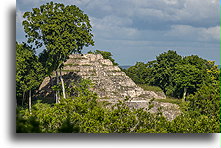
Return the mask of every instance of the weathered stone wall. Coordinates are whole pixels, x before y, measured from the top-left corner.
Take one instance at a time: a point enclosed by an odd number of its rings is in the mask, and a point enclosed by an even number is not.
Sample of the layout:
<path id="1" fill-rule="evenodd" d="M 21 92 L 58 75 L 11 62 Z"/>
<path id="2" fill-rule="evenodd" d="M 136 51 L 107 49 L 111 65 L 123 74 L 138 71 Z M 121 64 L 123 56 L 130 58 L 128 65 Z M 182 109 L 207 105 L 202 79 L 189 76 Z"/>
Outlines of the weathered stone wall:
<path id="1" fill-rule="evenodd" d="M 127 103 L 130 107 L 141 108 L 147 108 L 147 104 L 152 98 L 163 99 L 165 98 L 165 95 L 159 95 L 152 91 L 145 91 L 141 88 L 136 85 L 118 66 L 114 66 L 109 59 L 105 59 L 99 54 L 82 54 L 84 55 L 77 54 L 69 55 L 69 59 L 64 63 L 64 67 L 62 71 L 62 75 L 64 76 L 64 81 L 68 81 L 69 79 L 84 78 L 92 80 L 95 85 L 92 91 L 96 92 L 101 99 L 109 102 L 114 104 L 119 100 L 125 99 L 126 97 L 131 99 Z M 178 106 L 174 104 L 168 103 L 167 104 L 163 103 L 155 102 L 155 108 L 152 109 L 152 112 L 156 112 L 159 107 L 164 108 L 164 115 L 170 120 L 176 116 L 179 111 Z M 44 91 L 48 94 L 50 88 L 47 87 L 49 82 L 49 78 L 45 78 L 45 79 L 41 86 L 40 85 L 40 90 L 48 89 Z M 67 76 L 71 73 L 74 73 L 74 75 Z M 173 108 L 172 110 L 168 109 L 169 108 Z M 107 97 L 109 99 L 103 99 Z"/>

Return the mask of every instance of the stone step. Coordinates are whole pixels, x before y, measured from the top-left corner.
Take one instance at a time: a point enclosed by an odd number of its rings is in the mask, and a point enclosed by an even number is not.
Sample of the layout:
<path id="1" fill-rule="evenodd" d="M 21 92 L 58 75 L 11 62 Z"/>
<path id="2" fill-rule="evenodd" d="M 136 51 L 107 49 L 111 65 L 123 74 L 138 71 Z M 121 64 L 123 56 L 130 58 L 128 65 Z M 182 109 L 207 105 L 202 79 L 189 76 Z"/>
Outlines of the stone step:
<path id="1" fill-rule="evenodd" d="M 126 97 L 130 99 L 126 102 L 129 107 L 134 108 L 143 108 L 147 110 L 150 99 L 154 98 L 161 99 L 165 98 L 165 95 L 149 91 L 145 91 L 141 88 L 136 85 L 118 66 L 113 65 L 109 59 L 105 59 L 99 54 L 83 54 L 85 55 L 77 54 L 73 54 L 75 55 L 70 55 L 68 60 L 64 64 L 63 69 L 61 73 L 63 76 L 64 82 L 68 84 L 74 81 L 82 78 L 89 79 L 94 83 L 94 87 L 89 89 L 98 94 L 99 97 L 104 99 L 99 99 L 99 101 L 106 101 L 111 103 L 109 104 L 116 104 L 119 100 L 123 101 Z M 177 106 L 173 104 L 169 103 L 164 103 L 154 102 L 155 107 L 149 111 L 156 113 L 158 108 L 162 107 L 164 116 L 170 120 L 175 118 L 175 116 L 179 114 L 179 110 Z M 49 96 L 46 97 L 51 97 L 50 93 L 52 93 L 52 89 L 50 87 L 49 83 L 51 83 L 49 77 L 46 77 L 40 87 L 40 91 Z M 53 72 L 52 77 L 55 82 L 55 72 Z"/>
<path id="2" fill-rule="evenodd" d="M 109 66 L 106 65 L 102 67 L 105 71 L 117 72 L 121 72 L 121 70 L 118 66 L 108 65 Z"/>
<path id="3" fill-rule="evenodd" d="M 112 62 L 108 59 L 99 59 L 99 63 L 103 66 L 113 66 Z"/>
<path id="4" fill-rule="evenodd" d="M 118 66 L 113 65 L 111 61 L 108 59 L 103 59 L 102 55 L 86 54 L 82 55 L 78 54 L 73 55 L 69 55 L 70 59 L 67 60 L 64 64 L 64 66 L 62 72 L 63 77 L 72 73 L 81 77 L 81 78 L 85 78 L 90 79 L 94 83 L 98 93 L 98 95 L 100 90 L 102 92 L 99 94 L 106 94 L 109 96 L 114 97 L 114 95 L 117 97 L 121 96 L 138 97 L 143 95 L 146 98 L 150 97 L 157 96 L 157 94 L 144 92 L 142 88 L 139 87 L 123 72 L 121 70 Z M 55 73 L 52 75 L 55 76 Z"/>

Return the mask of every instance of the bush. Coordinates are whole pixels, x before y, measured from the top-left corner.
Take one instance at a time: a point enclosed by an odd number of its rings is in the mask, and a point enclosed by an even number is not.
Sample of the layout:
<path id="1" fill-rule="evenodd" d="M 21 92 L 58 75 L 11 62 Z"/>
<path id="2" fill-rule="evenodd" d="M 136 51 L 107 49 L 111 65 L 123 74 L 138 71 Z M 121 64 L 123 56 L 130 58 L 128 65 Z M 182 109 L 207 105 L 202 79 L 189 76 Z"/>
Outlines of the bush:
<path id="1" fill-rule="evenodd" d="M 189 97 L 187 102 L 185 102 L 181 105 L 183 113 L 172 121 L 168 121 L 160 112 L 152 114 L 142 109 L 130 109 L 125 103 L 126 100 L 119 102 L 111 107 L 106 108 L 101 102 L 97 101 L 98 96 L 92 92 L 86 87 L 84 89 L 80 89 L 87 81 L 82 81 L 75 89 L 78 95 L 74 97 L 66 99 L 61 99 L 61 103 L 49 105 L 39 102 L 33 105 L 31 114 L 27 109 L 19 109 L 17 113 L 16 132 L 20 132 L 37 133 L 41 132 L 46 133 L 208 133 L 219 132 L 219 115 L 217 109 L 217 103 L 214 109 L 209 105 L 207 110 L 201 111 L 206 105 L 196 108 L 193 104 L 192 100 L 189 98 L 194 98 L 199 96 L 201 90 L 194 96 Z M 219 102 L 216 98 L 216 103 Z"/>

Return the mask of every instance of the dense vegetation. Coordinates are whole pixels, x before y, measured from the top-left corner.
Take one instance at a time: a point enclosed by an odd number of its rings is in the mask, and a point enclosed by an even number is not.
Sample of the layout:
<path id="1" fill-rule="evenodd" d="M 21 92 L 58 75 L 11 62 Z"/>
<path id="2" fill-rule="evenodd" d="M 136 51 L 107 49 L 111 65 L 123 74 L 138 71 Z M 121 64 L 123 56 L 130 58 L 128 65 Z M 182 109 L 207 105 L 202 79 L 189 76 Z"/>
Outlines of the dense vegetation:
<path id="1" fill-rule="evenodd" d="M 207 108 L 207 110 L 203 111 L 205 106 L 194 109 L 194 102 L 200 103 L 204 101 L 198 100 L 192 101 L 183 107 L 183 114 L 172 121 L 168 121 L 160 112 L 156 114 L 151 114 L 141 109 L 129 109 L 124 102 L 120 102 L 114 106 L 105 109 L 105 103 L 97 102 L 98 96 L 87 89 L 91 86 L 89 81 L 83 80 L 78 83 L 75 83 L 75 92 L 78 94 L 74 97 L 65 99 L 61 99 L 60 103 L 51 105 L 43 103 L 37 103 L 33 105 L 31 115 L 28 109 L 17 109 L 17 132 L 53 132 L 57 133 L 61 132 L 70 133 L 74 132 L 77 133 L 178 133 L 204 133 L 219 132 L 219 115 L 217 108 Z M 192 99 L 196 99 L 197 95 L 192 97 Z M 205 100 L 210 98 L 206 98 Z"/>
<path id="2" fill-rule="evenodd" d="M 128 76 L 129 76 L 139 85 L 148 87 L 152 86 L 154 88 L 160 87 L 167 96 L 178 98 L 172 100 L 183 99 L 183 103 L 181 105 L 185 106 L 184 116 L 179 117 L 173 121 L 180 119 L 185 123 L 183 124 L 188 124 L 192 122 L 192 118 L 200 118 L 196 123 L 202 124 L 200 120 L 208 120 L 207 126 L 216 126 L 217 130 L 213 131 L 219 132 L 218 128 L 220 123 L 220 88 L 221 86 L 219 78 L 220 78 L 220 69 L 212 61 L 208 61 L 199 57 L 196 55 L 194 55 L 183 57 L 179 55 L 174 51 L 169 50 L 168 52 L 163 53 L 156 57 L 156 60 L 145 63 L 141 62 L 137 62 L 136 65 L 124 70 Z M 176 126 L 177 132 L 181 131 Z M 189 120 L 189 123 L 185 122 Z"/>
<path id="3" fill-rule="evenodd" d="M 66 95 L 71 97 L 65 99 L 61 99 L 61 102 L 56 104 L 37 103 L 32 106 L 31 114 L 28 109 L 17 107 L 17 132 L 53 132 L 57 133 L 61 132 L 92 133 L 111 133 L 115 132 L 120 133 L 177 133 L 205 133 L 220 132 L 220 115 L 219 111 L 220 107 L 220 82 L 211 74 L 211 83 L 208 83 L 199 87 L 195 93 L 187 96 L 186 101 L 181 104 L 179 104 L 183 113 L 172 121 L 167 121 L 160 111 L 156 114 L 151 114 L 141 109 L 129 109 L 124 102 L 120 102 L 114 106 L 107 108 L 105 102 L 98 102 L 99 97 L 88 89 L 93 86 L 89 80 L 82 80 L 78 82 L 73 82 L 71 90 L 66 93 L 74 91 L 75 95 Z M 217 69 L 212 70 L 208 72 L 213 74 Z"/>
<path id="4" fill-rule="evenodd" d="M 185 95 L 194 94 L 198 89 L 204 85 L 209 85 L 212 83 L 219 83 L 219 71 L 217 65 L 214 64 L 214 62 L 208 61 L 199 57 L 195 55 L 183 57 L 179 55 L 174 51 L 169 50 L 168 52 L 163 53 L 156 57 L 156 60 L 145 63 L 141 62 L 137 62 L 135 66 L 132 66 L 125 71 L 127 75 L 133 79 L 135 83 L 139 84 L 143 84 L 160 87 L 167 96 L 173 96 L 171 97 L 182 98 L 187 96 Z"/>
<path id="5" fill-rule="evenodd" d="M 42 65 L 39 61 L 37 56 L 34 54 L 34 50 L 33 50 L 26 44 L 25 43 L 21 44 L 16 43 L 16 93 L 17 105 L 21 105 L 23 106 L 27 97 L 27 93 L 29 92 L 29 97 L 31 97 L 32 92 L 38 88 L 42 81 L 45 75 L 45 70 L 44 70 Z"/>
<path id="6" fill-rule="evenodd" d="M 50 76 L 53 71 L 55 71 L 57 80 L 56 84 L 57 86 L 60 81 L 62 85 L 62 93 L 64 98 L 66 98 L 64 85 L 62 76 L 59 72 L 61 73 L 62 65 L 63 67 L 63 62 L 67 60 L 69 55 L 73 53 L 80 53 L 84 46 L 94 45 L 93 36 L 91 33 L 92 29 L 91 28 L 90 21 L 87 15 L 75 5 L 68 5 L 66 6 L 62 4 L 51 2 L 40 6 L 40 8 L 33 8 L 31 12 L 24 12 L 24 19 L 23 23 L 25 34 L 26 32 L 27 43 L 30 44 L 33 50 L 37 50 L 42 47 L 46 48 L 40 53 L 39 60 L 43 65 L 47 75 Z M 55 90 L 56 94 L 56 102 L 59 102 L 60 99 L 58 90 Z"/>
<path id="7" fill-rule="evenodd" d="M 67 6 L 51 2 L 34 9 L 30 12 L 24 14 L 25 19 L 23 23 L 27 39 L 27 43 L 16 43 L 16 97 L 17 101 L 16 132 L 57 133 L 156 133 L 205 133 L 220 132 L 220 84 L 219 82 L 220 72 L 214 63 L 195 56 L 182 57 L 174 51 L 169 51 L 158 56 L 155 61 L 148 62 L 147 64 L 139 62 L 125 71 L 136 83 L 143 87 L 150 88 L 159 91 L 163 90 L 166 95 L 178 98 L 184 98 L 182 103 L 179 104 L 182 114 L 172 121 L 167 121 L 160 111 L 155 114 L 151 114 L 141 109 L 131 109 L 122 101 L 111 107 L 107 102 L 99 102 L 99 97 L 88 89 L 94 85 L 88 80 L 80 80 L 73 83 L 70 88 L 66 88 L 61 75 L 58 74 L 62 67 L 62 63 L 67 60 L 69 54 L 78 52 L 79 54 L 84 46 L 93 45 L 90 22 L 88 17 L 77 6 Z M 47 76 L 51 77 L 53 71 L 56 71 L 56 84 L 51 84 L 55 94 L 55 100 L 53 104 L 39 102 L 36 97 L 38 93 L 37 89 L 42 82 L 43 78 Z M 116 65 L 110 52 L 96 50 L 93 54 L 102 54 L 105 58 L 109 59 Z M 41 47 L 45 48 L 38 56 L 34 53 Z M 157 86 L 161 89 L 154 87 L 149 86 Z M 43 100 L 46 98 L 38 98 Z"/>

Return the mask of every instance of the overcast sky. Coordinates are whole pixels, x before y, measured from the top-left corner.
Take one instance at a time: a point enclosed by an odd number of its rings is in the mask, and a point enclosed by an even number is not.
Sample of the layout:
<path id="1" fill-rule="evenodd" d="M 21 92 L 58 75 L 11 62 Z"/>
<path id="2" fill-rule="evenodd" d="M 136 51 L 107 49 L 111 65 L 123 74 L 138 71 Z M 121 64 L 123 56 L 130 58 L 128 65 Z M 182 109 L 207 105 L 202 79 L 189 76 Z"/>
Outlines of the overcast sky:
<path id="1" fill-rule="evenodd" d="M 113 55 L 114 59 L 121 65 L 134 65 L 137 61 L 146 62 L 154 59 L 159 54 L 169 50 L 176 50 L 178 54 L 183 56 L 192 55 L 197 55 L 208 60 L 216 61 L 216 64 L 219 64 L 220 55 L 219 46 L 220 33 L 219 20 L 219 0 L 54 0 L 54 2 L 59 2 L 68 5 L 76 5 L 88 15 L 91 21 L 95 42 L 95 46 L 83 49 L 85 54 L 88 50 L 99 50 L 110 51 Z M 50 1 L 48 0 L 17 0 L 16 17 L 16 40 L 19 42 L 26 41 L 21 23 L 23 13 Z"/>

